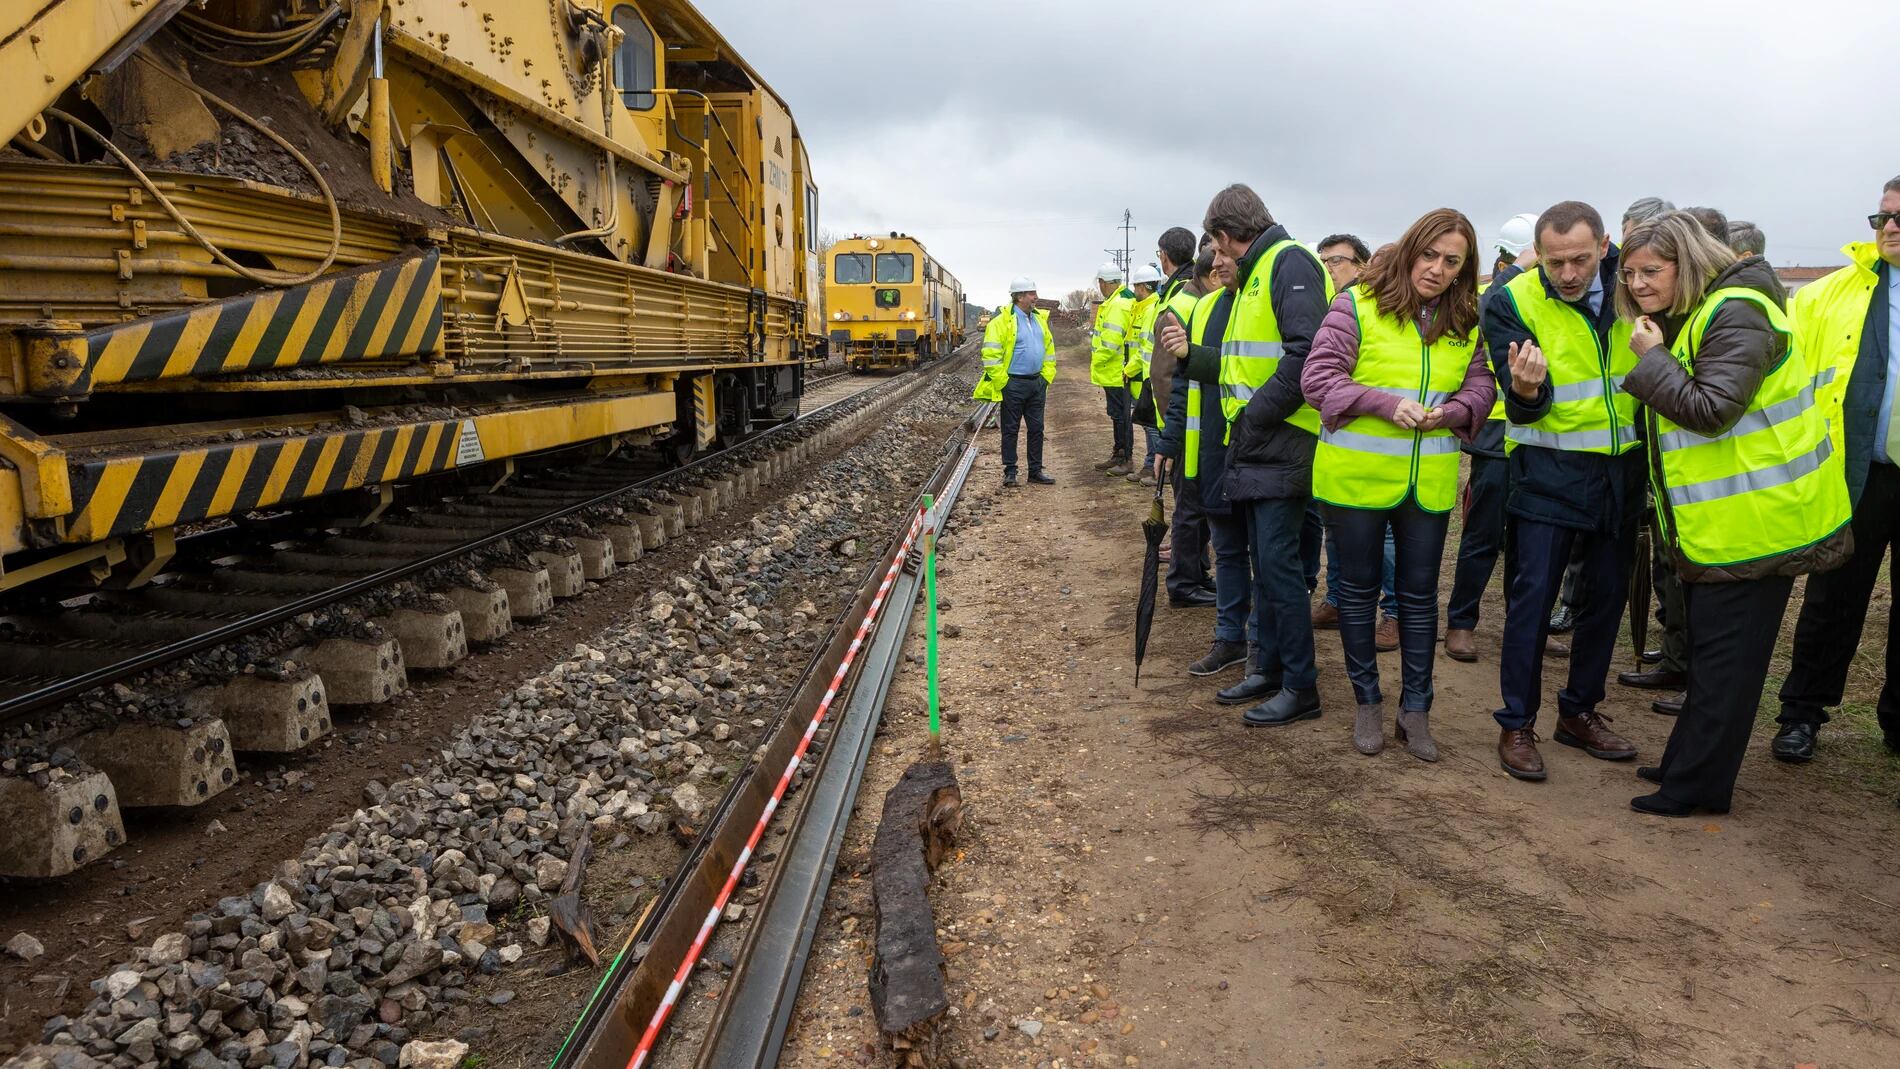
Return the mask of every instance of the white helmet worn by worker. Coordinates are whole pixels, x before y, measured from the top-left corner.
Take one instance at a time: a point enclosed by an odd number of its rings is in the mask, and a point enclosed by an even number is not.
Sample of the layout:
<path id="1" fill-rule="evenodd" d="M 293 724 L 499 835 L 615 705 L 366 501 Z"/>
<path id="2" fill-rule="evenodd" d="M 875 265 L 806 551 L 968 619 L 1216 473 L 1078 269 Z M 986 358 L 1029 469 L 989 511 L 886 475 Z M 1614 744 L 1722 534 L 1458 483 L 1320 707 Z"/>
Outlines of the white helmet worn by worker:
<path id="1" fill-rule="evenodd" d="M 1144 264 L 1135 269 L 1130 279 L 1131 284 L 1141 284 L 1158 285 L 1162 280 L 1162 275 L 1158 267 L 1152 264 Z"/>
<path id="2" fill-rule="evenodd" d="M 1026 292 L 1037 292 L 1036 282 L 1026 277 L 1018 277 L 1010 283 L 1009 294 L 1013 297 Z"/>
<path id="3" fill-rule="evenodd" d="M 1537 215 L 1530 213 L 1520 213 L 1512 217 L 1502 225 L 1495 243 L 1496 247 L 1514 257 L 1520 255 L 1534 244 Z"/>
<path id="4" fill-rule="evenodd" d="M 1123 270 L 1117 265 L 1111 262 L 1102 265 L 1096 276 L 1098 281 L 1119 282 L 1123 280 Z"/>

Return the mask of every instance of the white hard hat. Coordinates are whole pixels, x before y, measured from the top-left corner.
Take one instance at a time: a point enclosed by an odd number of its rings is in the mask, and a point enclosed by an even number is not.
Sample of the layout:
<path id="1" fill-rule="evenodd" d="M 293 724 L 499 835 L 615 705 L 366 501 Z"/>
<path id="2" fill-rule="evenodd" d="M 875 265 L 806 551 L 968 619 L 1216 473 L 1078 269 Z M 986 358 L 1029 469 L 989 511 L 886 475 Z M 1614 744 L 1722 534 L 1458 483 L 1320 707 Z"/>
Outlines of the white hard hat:
<path id="1" fill-rule="evenodd" d="M 1534 244 L 1537 215 L 1530 213 L 1520 213 L 1507 220 L 1500 229 L 1495 245 L 1500 249 L 1515 257 Z"/>
<path id="2" fill-rule="evenodd" d="M 1144 284 L 1157 285 L 1161 282 L 1163 277 L 1157 266 L 1152 264 L 1144 264 L 1135 269 L 1130 280 L 1131 284 Z"/>
<path id="3" fill-rule="evenodd" d="M 1123 280 L 1124 276 L 1122 269 L 1114 262 L 1105 263 L 1099 268 L 1096 276 L 1099 281 L 1119 282 Z"/>
<path id="4" fill-rule="evenodd" d="M 1035 282 L 1027 277 L 1018 277 L 1010 283 L 1009 294 L 1013 296 L 1027 292 L 1035 292 L 1038 288 Z"/>

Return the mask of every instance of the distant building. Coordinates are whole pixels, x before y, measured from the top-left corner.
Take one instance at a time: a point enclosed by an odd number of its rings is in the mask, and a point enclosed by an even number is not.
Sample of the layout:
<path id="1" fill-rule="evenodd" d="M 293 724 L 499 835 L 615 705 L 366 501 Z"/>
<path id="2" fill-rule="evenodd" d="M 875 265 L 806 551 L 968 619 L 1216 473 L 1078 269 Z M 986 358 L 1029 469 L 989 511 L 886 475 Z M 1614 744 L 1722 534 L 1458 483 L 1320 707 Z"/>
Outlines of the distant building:
<path id="1" fill-rule="evenodd" d="M 1821 267 L 1805 266 L 1779 266 L 1775 268 L 1778 277 L 1787 291 L 1791 294 L 1807 284 L 1818 280 L 1838 269 L 1838 265 Z"/>

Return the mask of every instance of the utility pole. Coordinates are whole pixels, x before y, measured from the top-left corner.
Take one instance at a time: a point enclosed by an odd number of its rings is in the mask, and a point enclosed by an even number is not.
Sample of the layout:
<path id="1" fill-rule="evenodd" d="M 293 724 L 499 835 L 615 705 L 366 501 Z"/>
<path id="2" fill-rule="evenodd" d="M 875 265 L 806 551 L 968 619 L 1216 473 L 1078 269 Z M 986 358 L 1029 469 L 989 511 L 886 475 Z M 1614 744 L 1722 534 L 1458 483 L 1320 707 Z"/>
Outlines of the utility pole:
<path id="1" fill-rule="evenodd" d="M 1130 210 L 1124 209 L 1123 220 L 1119 228 L 1123 233 L 1123 246 L 1119 262 L 1124 274 L 1124 280 L 1132 274 L 1132 234 L 1136 228 L 1132 223 L 1132 215 Z"/>

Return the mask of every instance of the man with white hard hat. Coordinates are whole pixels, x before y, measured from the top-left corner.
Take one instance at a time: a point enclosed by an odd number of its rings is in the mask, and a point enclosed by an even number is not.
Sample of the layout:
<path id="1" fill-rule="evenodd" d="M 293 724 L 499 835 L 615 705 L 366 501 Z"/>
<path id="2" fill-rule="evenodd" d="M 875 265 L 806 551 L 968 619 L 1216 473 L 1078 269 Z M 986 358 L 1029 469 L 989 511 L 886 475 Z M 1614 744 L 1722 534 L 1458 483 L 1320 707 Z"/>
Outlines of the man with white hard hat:
<path id="1" fill-rule="evenodd" d="M 1470 457 L 1470 476 L 1466 492 L 1465 515 L 1447 608 L 1444 648 L 1448 656 L 1467 663 L 1478 659 L 1474 631 L 1480 618 L 1481 602 L 1503 550 L 1508 467 L 1504 448 L 1505 418 L 1504 401 L 1501 392 L 1479 436 L 1461 447 Z M 1523 270 L 1512 268 L 1534 244 L 1537 215 L 1522 212 L 1505 221 L 1493 243 L 1494 260 L 1490 272 L 1491 284 L 1480 295 L 1481 310 L 1498 284 Z"/>
<path id="2" fill-rule="evenodd" d="M 1159 435 L 1159 415 L 1156 393 L 1149 381 L 1153 356 L 1155 318 L 1160 309 L 1158 288 L 1164 276 L 1156 265 L 1144 264 L 1133 270 L 1130 279 L 1135 295 L 1126 361 L 1123 369 L 1130 400 L 1130 416 L 1133 426 L 1139 427 L 1144 437 L 1145 452 L 1141 463 L 1132 467 L 1126 478 L 1152 485 L 1156 479 L 1153 472 Z"/>
<path id="3" fill-rule="evenodd" d="M 1124 366 L 1130 347 L 1134 294 L 1122 285 L 1124 276 L 1120 266 L 1107 262 L 1097 271 L 1096 282 L 1102 301 L 1097 307 L 1090 337 L 1091 353 L 1091 382 L 1103 388 L 1113 433 L 1111 456 L 1095 466 L 1113 475 L 1126 475 L 1132 468 L 1131 456 L 1133 442 L 1129 395 L 1123 375 Z"/>
<path id="4" fill-rule="evenodd" d="M 1043 434 L 1047 384 L 1056 376 L 1054 345 L 1047 312 L 1036 307 L 1037 289 L 1033 280 L 1021 276 L 1010 283 L 1011 304 L 998 308 L 989 320 L 981 351 L 984 372 L 973 395 L 975 399 L 999 401 L 1003 486 L 1017 486 L 1017 433 L 1019 425 L 1027 425 L 1028 481 L 1048 486 L 1056 481 L 1043 470 Z"/>

